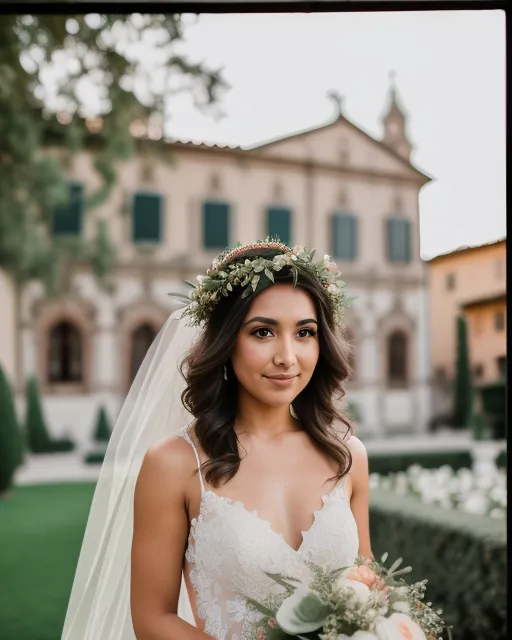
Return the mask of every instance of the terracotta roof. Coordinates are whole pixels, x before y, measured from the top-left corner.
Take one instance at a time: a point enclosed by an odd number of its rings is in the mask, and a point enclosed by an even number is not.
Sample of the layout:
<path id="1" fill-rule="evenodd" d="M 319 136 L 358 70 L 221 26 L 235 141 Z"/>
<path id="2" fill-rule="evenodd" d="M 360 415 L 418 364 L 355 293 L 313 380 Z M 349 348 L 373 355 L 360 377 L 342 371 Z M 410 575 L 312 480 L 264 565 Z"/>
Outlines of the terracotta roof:
<path id="1" fill-rule="evenodd" d="M 440 254 L 432 258 L 426 260 L 424 261 L 430 263 L 446 257 L 454 256 L 484 248 L 502 243 L 506 243 L 506 237 L 496 240 L 492 241 L 478 245 L 473 245 L 471 246 L 465 245 L 451 251 Z"/>
<path id="2" fill-rule="evenodd" d="M 213 143 L 201 142 L 189 140 L 185 140 L 173 139 L 171 138 L 166 140 L 167 143 L 174 145 L 181 146 L 185 146 L 197 148 L 202 149 L 208 148 L 209 149 L 218 149 L 227 150 L 240 151 L 243 149 L 239 146 L 235 145 L 225 145 Z"/>
<path id="3" fill-rule="evenodd" d="M 483 306 L 491 304 L 498 302 L 506 302 L 506 294 L 504 291 L 503 293 L 491 296 L 483 297 L 472 300 L 461 304 L 461 308 L 466 310 L 475 307 L 479 306 Z"/>

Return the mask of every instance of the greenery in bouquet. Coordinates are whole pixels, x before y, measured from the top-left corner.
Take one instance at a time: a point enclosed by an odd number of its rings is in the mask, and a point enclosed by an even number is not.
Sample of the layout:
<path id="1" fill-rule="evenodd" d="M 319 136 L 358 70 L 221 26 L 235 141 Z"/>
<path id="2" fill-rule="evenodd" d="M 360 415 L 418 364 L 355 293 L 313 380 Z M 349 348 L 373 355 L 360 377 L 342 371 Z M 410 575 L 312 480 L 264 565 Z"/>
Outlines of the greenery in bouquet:
<path id="1" fill-rule="evenodd" d="M 440 617 L 441 610 L 434 611 L 430 602 L 424 603 L 427 579 L 410 585 L 400 576 L 411 571 L 411 567 L 399 569 L 402 560 L 398 559 L 388 570 L 384 565 L 388 557 L 385 553 L 380 562 L 368 558 L 358 557 L 352 566 L 330 571 L 310 563 L 312 578 L 309 585 L 290 577 L 267 573 L 268 577 L 285 589 L 279 597 L 272 593 L 263 603 L 249 599 L 249 603 L 261 614 L 253 636 L 253 640 L 365 640 L 441 640 L 443 630 L 451 640 L 451 630 Z"/>

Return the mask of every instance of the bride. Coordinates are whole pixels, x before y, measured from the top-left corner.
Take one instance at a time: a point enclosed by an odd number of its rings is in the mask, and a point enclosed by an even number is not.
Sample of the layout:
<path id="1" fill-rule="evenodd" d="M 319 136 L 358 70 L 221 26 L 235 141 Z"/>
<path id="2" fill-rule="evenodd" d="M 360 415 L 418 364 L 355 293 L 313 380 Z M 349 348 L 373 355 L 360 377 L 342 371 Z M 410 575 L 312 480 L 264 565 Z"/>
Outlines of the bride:
<path id="1" fill-rule="evenodd" d="M 334 569 L 352 564 L 358 554 L 370 557 L 367 454 L 363 444 L 351 432 L 350 424 L 335 402 L 343 395 L 343 383 L 349 374 L 346 344 L 342 337 L 342 311 L 347 302 L 337 268 L 327 256 L 318 262 L 305 250 L 267 241 L 243 246 L 220 255 L 192 291 L 187 308 L 173 314 L 150 349 L 116 423 L 94 497 L 64 627 L 63 640 L 199 640 L 203 639 L 260 640 L 265 636 L 254 632 L 261 615 L 247 602 L 247 598 L 259 600 L 280 589 L 264 572 L 307 577 L 309 561 Z"/>

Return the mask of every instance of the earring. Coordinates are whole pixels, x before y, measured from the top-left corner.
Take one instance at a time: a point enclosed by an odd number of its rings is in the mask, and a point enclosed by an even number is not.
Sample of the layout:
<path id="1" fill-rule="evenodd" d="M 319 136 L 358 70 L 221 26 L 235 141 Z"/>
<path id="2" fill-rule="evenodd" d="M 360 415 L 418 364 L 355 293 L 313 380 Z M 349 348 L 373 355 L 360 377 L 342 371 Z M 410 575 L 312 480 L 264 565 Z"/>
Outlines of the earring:
<path id="1" fill-rule="evenodd" d="M 226 365 L 225 364 L 223 370 L 223 374 L 224 380 L 228 381 L 226 380 L 228 380 L 227 369 Z"/>
<path id="2" fill-rule="evenodd" d="M 298 418 L 293 408 L 293 406 L 291 403 L 289 406 L 290 413 L 293 418 L 298 419 Z"/>

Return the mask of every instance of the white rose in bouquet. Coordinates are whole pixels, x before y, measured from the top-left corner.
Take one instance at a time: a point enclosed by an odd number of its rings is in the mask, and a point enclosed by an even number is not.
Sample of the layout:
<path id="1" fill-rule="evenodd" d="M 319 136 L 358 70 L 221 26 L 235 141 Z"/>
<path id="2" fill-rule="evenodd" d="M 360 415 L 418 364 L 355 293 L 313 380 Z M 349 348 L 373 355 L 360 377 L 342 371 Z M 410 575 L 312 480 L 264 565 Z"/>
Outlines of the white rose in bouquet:
<path id="1" fill-rule="evenodd" d="M 426 640 L 426 637 L 420 626 L 407 615 L 400 613 L 394 613 L 388 618 L 379 618 L 376 622 L 375 632 L 378 640 Z"/>
<path id="2" fill-rule="evenodd" d="M 406 601 L 397 601 L 392 604 L 391 607 L 394 611 L 401 613 L 407 614 L 410 610 L 410 606 L 408 602 Z"/>
<path id="3" fill-rule="evenodd" d="M 368 631 L 356 631 L 353 635 L 349 636 L 344 634 L 341 634 L 337 636 L 336 640 L 378 640 L 376 635 Z"/>
<path id="4" fill-rule="evenodd" d="M 365 605 L 368 601 L 370 596 L 370 589 L 366 585 L 361 582 L 347 578 L 341 577 L 337 580 L 336 587 L 339 591 L 345 592 L 350 591 L 353 598 L 361 604 Z"/>

